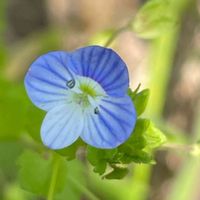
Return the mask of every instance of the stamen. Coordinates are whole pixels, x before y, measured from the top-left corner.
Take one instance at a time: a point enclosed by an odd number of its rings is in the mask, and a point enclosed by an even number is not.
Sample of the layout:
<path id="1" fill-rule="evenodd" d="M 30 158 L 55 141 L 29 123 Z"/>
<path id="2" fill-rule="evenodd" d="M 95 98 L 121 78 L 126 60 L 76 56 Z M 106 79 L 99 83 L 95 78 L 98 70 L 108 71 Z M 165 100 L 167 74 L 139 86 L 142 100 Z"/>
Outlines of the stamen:
<path id="1" fill-rule="evenodd" d="M 73 79 L 68 81 L 67 81 L 66 85 L 71 89 L 75 86 L 75 80 Z"/>
<path id="2" fill-rule="evenodd" d="M 95 115 L 96 114 L 99 114 L 100 113 L 98 108 L 97 106 L 94 110 Z"/>

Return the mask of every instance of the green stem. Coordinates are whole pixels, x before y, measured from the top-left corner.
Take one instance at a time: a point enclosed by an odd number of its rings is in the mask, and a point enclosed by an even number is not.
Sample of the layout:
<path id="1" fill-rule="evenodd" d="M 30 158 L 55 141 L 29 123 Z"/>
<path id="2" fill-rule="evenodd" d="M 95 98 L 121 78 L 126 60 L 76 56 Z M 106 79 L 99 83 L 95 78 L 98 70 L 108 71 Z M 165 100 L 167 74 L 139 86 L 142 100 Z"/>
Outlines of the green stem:
<path id="1" fill-rule="evenodd" d="M 51 179 L 48 193 L 47 198 L 47 200 L 54 200 L 55 190 L 56 185 L 58 178 L 59 167 L 60 165 L 61 157 L 57 154 L 53 152 L 53 164 L 52 175 Z M 69 181 L 80 191 L 88 197 L 88 199 L 93 200 L 99 200 L 93 193 L 84 186 L 77 181 L 71 177 L 69 175 Z"/>
<path id="2" fill-rule="evenodd" d="M 115 39 L 123 32 L 129 30 L 131 28 L 131 24 L 133 20 L 133 18 L 131 18 L 129 22 L 120 28 L 115 31 L 111 36 L 112 37 L 108 38 L 109 39 L 105 42 L 104 47 L 106 47 L 110 46 Z"/>
<path id="3" fill-rule="evenodd" d="M 84 186 L 81 184 L 76 180 L 69 176 L 69 181 L 80 191 L 88 197 L 88 199 L 93 200 L 101 200 L 97 197 L 89 190 Z"/>
<path id="4" fill-rule="evenodd" d="M 53 200 L 54 198 L 54 194 L 57 180 L 58 174 L 60 163 L 60 157 L 55 153 L 53 153 L 53 166 L 52 175 L 50 183 L 50 185 L 48 193 L 47 200 Z"/>
<path id="5" fill-rule="evenodd" d="M 153 40 L 150 49 L 151 55 L 150 53 L 150 58 L 149 62 L 150 66 L 150 78 L 151 76 L 150 83 L 151 94 L 150 96 L 148 110 L 147 110 L 149 115 L 157 119 L 159 119 L 163 111 L 165 101 L 166 97 L 166 93 L 170 77 L 170 74 L 173 66 L 173 62 L 175 54 L 177 47 L 178 40 L 180 33 L 180 29 L 183 15 L 187 11 L 188 7 L 194 0 L 189 1 L 187 0 L 177 0 L 172 2 L 172 7 L 171 14 L 173 17 L 174 21 L 177 21 L 177 26 L 160 36 L 160 37 Z"/>
<path id="6" fill-rule="evenodd" d="M 125 27 L 122 27 L 114 32 L 111 36 L 106 42 L 104 46 L 105 47 L 107 47 L 111 45 L 114 40 L 115 40 L 118 35 L 125 31 L 129 29 L 129 27 L 127 26 L 123 26 Z"/>
<path id="7" fill-rule="evenodd" d="M 150 65 L 151 69 L 150 74 L 151 79 L 150 82 L 151 93 L 148 110 L 151 115 L 156 118 L 156 117 L 159 118 L 163 110 L 163 108 L 166 96 L 166 91 L 171 71 L 173 58 L 175 53 L 177 41 L 178 32 L 178 28 L 177 27 L 175 28 L 159 38 L 155 39 L 152 44 L 150 52 L 151 52 L 150 59 Z"/>

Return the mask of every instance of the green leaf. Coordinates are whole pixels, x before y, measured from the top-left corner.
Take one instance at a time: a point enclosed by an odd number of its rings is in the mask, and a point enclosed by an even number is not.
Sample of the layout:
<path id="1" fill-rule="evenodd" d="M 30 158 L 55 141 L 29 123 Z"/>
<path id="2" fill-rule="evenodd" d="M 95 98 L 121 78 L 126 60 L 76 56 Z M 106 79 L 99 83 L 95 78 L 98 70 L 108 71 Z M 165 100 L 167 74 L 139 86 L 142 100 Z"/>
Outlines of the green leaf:
<path id="1" fill-rule="evenodd" d="M 62 191 L 66 181 L 67 170 L 66 161 L 61 158 L 57 161 L 50 155 L 45 155 L 41 156 L 41 155 L 35 152 L 29 151 L 25 151 L 21 156 L 18 161 L 20 168 L 19 173 L 19 177 L 20 183 L 22 188 L 30 192 L 40 195 L 46 196 L 48 192 L 52 178 L 53 170 L 54 170 L 55 162 L 59 162 L 58 165 L 58 170 L 57 179 L 55 187 L 55 193 Z"/>
<path id="2" fill-rule="evenodd" d="M 138 84 L 137 88 L 136 88 L 133 92 L 131 88 L 128 88 L 128 94 L 131 98 L 132 100 L 138 92 L 140 88 L 141 84 Z"/>
<path id="3" fill-rule="evenodd" d="M 157 128 L 155 126 L 149 119 L 138 119 L 134 130 L 132 134 L 128 140 L 122 145 L 121 146 L 122 149 L 124 145 L 125 146 L 129 147 L 129 152 L 130 150 L 130 148 L 137 149 L 145 149 L 143 148 L 149 149 L 153 149 L 158 147 L 163 144 L 166 140 L 166 138 L 164 134 Z"/>
<path id="4" fill-rule="evenodd" d="M 133 150 L 142 149 L 146 146 L 146 141 L 144 137 L 144 135 L 149 126 L 150 122 L 149 120 L 142 119 L 138 119 L 137 121 L 133 132 L 129 138 L 125 143 L 120 146 L 119 145 L 119 150 L 125 152 L 125 153 L 129 153 Z"/>
<path id="5" fill-rule="evenodd" d="M 121 162 L 124 164 L 128 164 L 132 162 L 142 164 L 140 163 L 147 164 L 153 164 L 156 162 L 153 159 L 152 153 L 150 152 L 146 152 L 142 150 L 133 150 L 128 154 L 124 154 L 122 158 L 121 157 Z"/>
<path id="6" fill-rule="evenodd" d="M 105 171 L 107 166 L 107 162 L 113 160 L 117 152 L 117 149 L 106 149 L 108 150 L 93 148 L 95 147 L 88 146 L 87 151 L 87 158 L 90 163 L 94 166 L 94 170 L 95 172 L 100 174 L 101 176 Z"/>
<path id="7" fill-rule="evenodd" d="M 167 139 L 166 140 L 166 136 L 161 132 L 161 130 L 156 127 L 153 123 L 153 122 L 150 121 L 149 124 L 148 128 L 145 132 L 144 134 L 144 138 L 146 142 L 146 145 L 145 149 L 154 149 L 160 146 L 164 143 L 165 143 Z"/>
<path id="8" fill-rule="evenodd" d="M 149 99 L 150 91 L 149 89 L 145 89 L 140 92 L 138 92 L 138 88 L 139 89 L 138 87 L 135 91 L 133 91 L 130 89 L 128 90 L 128 94 L 131 98 L 134 104 L 137 114 L 137 116 L 140 116 L 145 110 Z"/>
<path id="9" fill-rule="evenodd" d="M 123 167 L 119 167 L 115 166 L 112 171 L 104 176 L 103 177 L 107 179 L 121 179 L 125 177 L 128 173 L 129 171 L 128 169 Z"/>
<path id="10" fill-rule="evenodd" d="M 107 167 L 107 163 L 106 160 L 100 160 L 102 161 L 98 160 L 100 161 L 95 165 L 93 170 L 94 172 L 99 174 L 100 175 L 104 174 L 104 172 L 105 172 Z"/>
<path id="11" fill-rule="evenodd" d="M 135 18 L 135 19 L 132 24 L 132 28 L 140 37 L 150 39 L 158 37 L 162 34 L 172 29 L 177 24 L 176 19 L 171 11 L 173 6 L 172 5 L 172 1 L 166 0 L 150 0 L 140 9 Z"/>
<path id="12" fill-rule="evenodd" d="M 137 114 L 137 116 L 140 116 L 145 110 L 149 99 L 150 91 L 149 89 L 145 89 L 145 90 L 140 91 L 142 92 L 137 93 L 133 100 L 133 102 L 135 106 Z"/>
<path id="13" fill-rule="evenodd" d="M 122 154 L 121 161 L 122 163 L 127 164 L 132 162 L 141 163 L 147 163 L 151 164 L 154 163 L 152 155 L 152 150 L 158 147 L 163 144 L 166 140 L 166 138 L 164 134 L 158 129 L 157 129 L 151 121 L 147 119 L 138 119 L 136 123 L 135 129 L 130 137 L 125 143 L 118 147 L 119 152 Z"/>
<path id="14" fill-rule="evenodd" d="M 166 140 L 165 135 L 157 128 L 155 126 L 149 119 L 138 119 L 133 132 L 127 141 L 121 145 L 117 148 L 108 150 L 109 149 L 99 149 L 89 146 L 88 145 L 87 152 L 87 158 L 90 163 L 94 166 L 94 171 L 100 175 L 104 175 L 102 176 L 109 179 L 119 179 L 124 177 L 128 172 L 128 168 L 118 169 L 118 164 L 124 164 L 126 165 L 132 163 L 132 162 L 137 163 L 154 164 L 155 162 L 152 155 L 153 154 L 153 150 L 163 144 Z M 107 165 L 113 166 L 113 171 L 105 175 L 107 167 Z M 137 94 L 133 97 L 136 98 Z"/>

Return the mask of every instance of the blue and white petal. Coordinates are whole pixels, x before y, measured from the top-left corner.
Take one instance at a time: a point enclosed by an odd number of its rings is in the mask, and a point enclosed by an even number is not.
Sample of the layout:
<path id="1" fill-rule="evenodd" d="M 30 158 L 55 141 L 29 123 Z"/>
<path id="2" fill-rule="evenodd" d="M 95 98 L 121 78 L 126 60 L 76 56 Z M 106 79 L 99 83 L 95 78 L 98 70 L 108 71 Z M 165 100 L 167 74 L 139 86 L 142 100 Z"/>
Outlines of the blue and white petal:
<path id="1" fill-rule="evenodd" d="M 88 46 L 90 47 L 81 48 L 73 52 L 56 51 L 48 53 L 40 57 L 33 62 L 25 77 L 25 86 L 29 97 L 36 106 L 48 112 L 43 122 L 41 129 L 41 135 L 43 143 L 51 149 L 60 149 L 71 145 L 80 136 L 86 143 L 98 148 L 102 148 L 107 149 L 114 148 L 126 141 L 132 132 L 136 121 L 136 114 L 134 106 L 130 98 L 126 95 L 129 83 L 128 71 L 126 65 L 120 57 L 113 50 L 98 46 Z"/>
<path id="2" fill-rule="evenodd" d="M 54 51 L 56 52 L 51 52 L 41 56 L 33 62 L 25 77 L 25 84 L 26 90 L 30 98 L 35 105 L 40 108 L 47 111 L 66 99 L 68 87 L 66 85 L 67 81 L 74 79 L 73 72 L 69 69 L 67 67 L 64 61 L 68 55 L 66 52 L 60 51 Z"/>
<path id="3" fill-rule="evenodd" d="M 106 48 L 98 46 L 90 46 L 88 47 L 80 48 L 73 52 L 71 52 L 70 57 L 67 61 L 67 65 L 77 74 L 81 76 L 90 77 L 101 85 L 109 96 L 122 96 L 126 94 L 128 89 L 129 81 L 128 73 L 126 65 L 117 53 L 116 53 L 111 49 Z"/>
<path id="4" fill-rule="evenodd" d="M 128 139 L 132 132 L 134 128 L 136 120 L 136 112 L 130 97 L 126 96 L 120 98 L 108 97 L 104 97 L 101 102 L 98 108 L 100 113 L 96 114 L 92 113 L 88 113 L 84 116 L 85 120 L 84 129 L 83 133 L 81 134 L 81 138 L 87 143 L 95 147 L 100 148 L 108 149 L 117 147 Z"/>
<path id="5" fill-rule="evenodd" d="M 84 119 L 82 115 L 82 111 L 79 105 L 77 105 L 73 103 L 65 104 L 59 105 L 49 111 L 46 116 L 43 122 L 41 129 L 41 137 L 44 144 L 48 147 L 52 149 L 60 149 L 68 146 L 72 144 L 79 137 L 83 130 Z"/>

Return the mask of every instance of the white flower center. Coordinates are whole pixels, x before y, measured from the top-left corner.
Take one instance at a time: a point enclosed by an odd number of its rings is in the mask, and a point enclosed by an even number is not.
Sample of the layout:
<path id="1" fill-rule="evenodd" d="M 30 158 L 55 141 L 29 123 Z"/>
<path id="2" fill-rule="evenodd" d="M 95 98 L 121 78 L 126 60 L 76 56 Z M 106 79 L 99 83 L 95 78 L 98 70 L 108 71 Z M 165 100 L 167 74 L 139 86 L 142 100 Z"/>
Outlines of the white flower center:
<path id="1" fill-rule="evenodd" d="M 74 103 L 80 106 L 80 107 L 83 111 L 90 110 L 92 109 L 95 114 L 98 114 L 99 112 L 98 106 L 101 99 L 106 96 L 106 93 L 99 83 L 90 78 L 86 77 L 77 76 L 76 79 L 77 80 L 71 80 L 67 82 L 67 85 L 69 89 L 69 101 Z"/>

